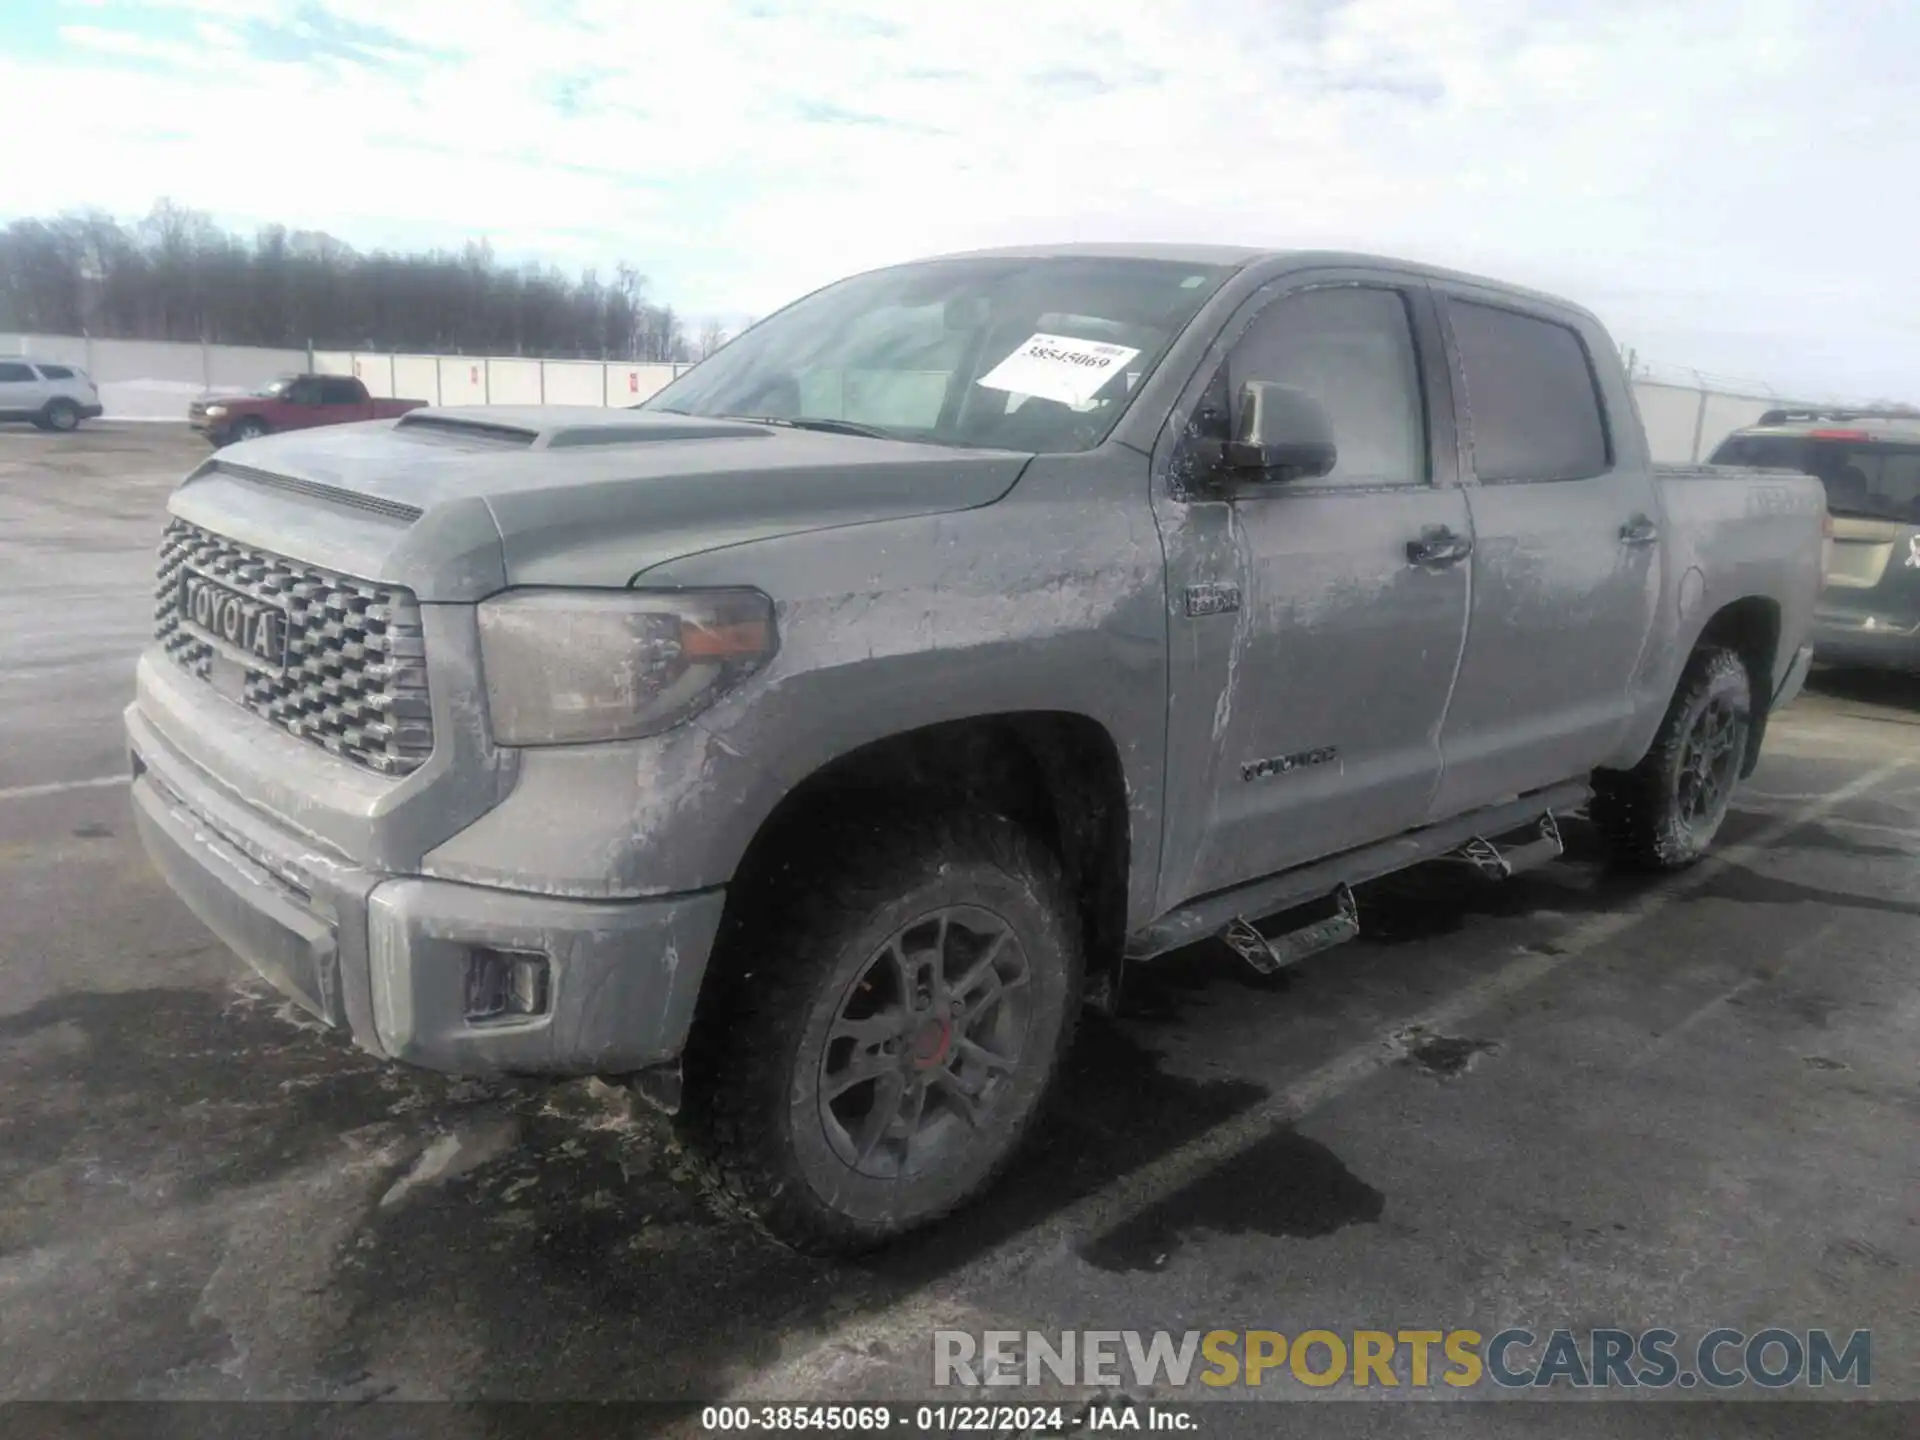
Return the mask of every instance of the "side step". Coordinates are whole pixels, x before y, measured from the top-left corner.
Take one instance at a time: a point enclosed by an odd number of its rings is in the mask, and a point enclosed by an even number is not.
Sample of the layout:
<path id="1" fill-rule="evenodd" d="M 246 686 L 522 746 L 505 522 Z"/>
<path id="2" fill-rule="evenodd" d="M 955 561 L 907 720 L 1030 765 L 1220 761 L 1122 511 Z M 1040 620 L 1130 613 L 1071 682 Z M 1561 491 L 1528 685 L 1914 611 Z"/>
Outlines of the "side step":
<path id="1" fill-rule="evenodd" d="M 1504 880 L 1549 863 L 1564 853 L 1564 844 L 1553 814 L 1550 810 L 1540 817 L 1533 827 L 1511 833 L 1518 841 L 1504 835 L 1493 840 L 1475 836 L 1444 858 L 1467 865 L 1489 879 Z"/>
<path id="2" fill-rule="evenodd" d="M 1235 916 L 1219 934 L 1222 941 L 1259 973 L 1270 975 L 1311 955 L 1334 947 L 1356 937 L 1361 932 L 1356 903 L 1349 887 L 1342 884 L 1334 892 L 1336 914 L 1272 937 L 1264 935 L 1242 916 Z"/>
<path id="3" fill-rule="evenodd" d="M 1549 817 L 1553 811 L 1571 811 L 1586 803 L 1592 792 L 1584 779 L 1549 787 L 1392 838 L 1188 901 L 1130 934 L 1125 949 L 1126 960 L 1147 960 L 1211 936 L 1223 936 L 1238 920 L 1263 918 L 1334 896 L 1339 890 L 1488 842 L 1481 837 L 1504 837 L 1532 828 L 1536 837 L 1521 843 L 1489 846 L 1498 857 L 1503 877 L 1545 862 L 1560 853 L 1559 833 Z"/>

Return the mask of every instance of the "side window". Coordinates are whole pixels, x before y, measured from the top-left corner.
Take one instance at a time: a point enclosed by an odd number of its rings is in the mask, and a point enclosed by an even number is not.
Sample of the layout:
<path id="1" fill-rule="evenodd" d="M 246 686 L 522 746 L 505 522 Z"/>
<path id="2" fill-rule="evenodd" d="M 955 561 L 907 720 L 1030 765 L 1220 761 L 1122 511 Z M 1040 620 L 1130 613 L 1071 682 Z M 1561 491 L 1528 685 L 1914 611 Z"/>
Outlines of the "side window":
<path id="1" fill-rule="evenodd" d="M 0 383 L 31 383 L 36 378 L 32 369 L 27 364 L 0 361 Z"/>
<path id="2" fill-rule="evenodd" d="M 42 364 L 37 367 L 42 378 L 49 380 L 67 380 L 73 378 L 73 371 L 69 367 L 57 365 Z"/>
<path id="3" fill-rule="evenodd" d="M 1805 442 L 1789 437 L 1735 435 L 1724 441 L 1709 457 L 1709 464 L 1810 471 Z"/>
<path id="4" fill-rule="evenodd" d="M 1482 481 L 1547 481 L 1580 479 L 1598 475 L 1610 469 L 1610 451 L 1592 368 L 1582 339 L 1567 326 L 1506 310 L 1452 300 L 1447 305 L 1465 376 L 1466 403 L 1461 407 L 1470 424 L 1476 473 Z"/>
<path id="5" fill-rule="evenodd" d="M 287 387 L 284 398 L 288 403 L 298 405 L 315 405 L 321 403 L 318 382 L 310 379 L 295 381 Z"/>
<path id="6" fill-rule="evenodd" d="M 362 396 L 360 386 L 351 380 L 339 379 L 323 379 L 318 382 L 320 389 L 320 403 L 327 405 L 352 405 L 361 403 Z"/>
<path id="7" fill-rule="evenodd" d="M 1428 480 L 1425 414 L 1413 334 L 1404 297 L 1394 290 L 1347 286 L 1305 291 L 1282 297 L 1262 312 L 1236 344 L 1227 361 L 1227 400 L 1236 408 L 1244 381 L 1277 382 L 1308 391 L 1329 411 L 1339 458 L 1333 472 L 1312 484 L 1419 484 Z"/>

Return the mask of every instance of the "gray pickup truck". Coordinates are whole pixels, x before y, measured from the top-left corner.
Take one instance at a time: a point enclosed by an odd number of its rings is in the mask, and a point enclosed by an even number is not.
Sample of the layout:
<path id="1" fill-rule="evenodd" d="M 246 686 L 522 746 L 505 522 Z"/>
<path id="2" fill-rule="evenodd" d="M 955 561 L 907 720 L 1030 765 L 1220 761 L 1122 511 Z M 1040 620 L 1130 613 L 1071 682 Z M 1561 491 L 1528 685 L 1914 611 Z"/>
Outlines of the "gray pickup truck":
<path id="1" fill-rule="evenodd" d="M 668 1110 L 724 1193 L 800 1248 L 856 1249 L 937 1218 L 988 1186 L 1041 1110 L 1083 1004 L 1112 1000 L 1123 968 L 1215 935 L 1263 971 L 1351 936 L 1365 923 L 1352 886 L 1442 856 L 1499 877 L 1559 853 L 1558 816 L 1582 807 L 1627 863 L 1670 869 L 1698 858 L 1758 754 L 1766 718 L 1799 688 L 1822 570 L 1824 501 L 1813 478 L 1722 468 L 1655 472 L 1616 349 L 1590 314 L 1555 299 L 1460 275 L 1361 256 L 1194 247 L 1067 247 L 966 255 L 889 268 L 827 286 L 753 328 L 637 410 L 452 409 L 235 445 L 195 469 L 171 497 L 156 586 L 157 628 L 127 714 L 137 816 L 151 859 L 212 930 L 292 997 L 378 1055 L 450 1072 L 620 1075 Z"/>

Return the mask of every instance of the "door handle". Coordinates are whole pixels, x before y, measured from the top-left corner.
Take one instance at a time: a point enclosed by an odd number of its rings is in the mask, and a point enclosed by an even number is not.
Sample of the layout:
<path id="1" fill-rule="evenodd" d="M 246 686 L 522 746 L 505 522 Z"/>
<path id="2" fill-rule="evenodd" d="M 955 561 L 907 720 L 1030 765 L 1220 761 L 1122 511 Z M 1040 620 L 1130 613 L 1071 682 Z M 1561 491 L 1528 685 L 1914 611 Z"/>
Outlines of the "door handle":
<path id="1" fill-rule="evenodd" d="M 1406 543 L 1406 553 L 1410 564 L 1432 567 L 1452 566 L 1472 554 L 1473 542 L 1469 536 L 1460 535 L 1445 526 L 1429 526 L 1423 528 L 1419 538 Z"/>
<path id="2" fill-rule="evenodd" d="M 1658 526 L 1648 517 L 1642 514 L 1633 517 L 1620 528 L 1619 537 L 1623 544 L 1638 547 L 1652 545 L 1658 541 Z"/>

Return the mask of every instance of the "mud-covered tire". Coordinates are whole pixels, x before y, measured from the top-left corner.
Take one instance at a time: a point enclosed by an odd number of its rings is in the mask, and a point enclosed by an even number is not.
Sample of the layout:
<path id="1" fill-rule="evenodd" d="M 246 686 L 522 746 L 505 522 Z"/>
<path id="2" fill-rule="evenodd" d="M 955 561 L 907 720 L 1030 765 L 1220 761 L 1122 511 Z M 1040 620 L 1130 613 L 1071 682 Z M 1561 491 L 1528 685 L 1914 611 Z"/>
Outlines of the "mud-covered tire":
<path id="1" fill-rule="evenodd" d="M 1705 646 L 1692 655 L 1651 748 L 1633 770 L 1597 772 L 1590 815 L 1618 863 L 1637 869 L 1666 872 L 1685 868 L 1703 857 L 1726 817 L 1754 723 L 1750 674 L 1737 651 Z M 1711 776 L 1711 794 L 1702 791 Z"/>
<path id="2" fill-rule="evenodd" d="M 1051 1093 L 1077 1017 L 1083 968 L 1078 925 L 1055 856 L 1013 822 L 997 815 L 953 813 L 913 818 L 891 813 L 846 821 L 811 839 L 805 855 L 740 898 L 742 911 L 722 935 L 684 1058 L 685 1100 L 676 1124 L 682 1142 L 717 1198 L 795 1249 L 818 1254 L 858 1252 L 934 1222 L 985 1191 L 1014 1155 Z M 890 975 L 918 994 L 928 955 L 943 973 L 924 1012 L 908 994 L 887 995 Z M 912 1026 L 901 1055 L 878 1052 L 897 1011 Z M 970 995 L 996 994 L 976 1016 L 958 988 L 986 967 Z M 874 1080 L 844 1083 L 858 1066 L 874 1070 Z M 880 1138 L 857 1155 L 860 1134 L 871 1127 Z M 867 1092 L 866 1117 L 845 1118 Z M 968 1049 L 997 1063 L 982 1067 L 962 1053 Z M 896 1085 L 920 1107 L 890 1099 Z M 894 1104 L 894 1123 L 870 1122 Z"/>

